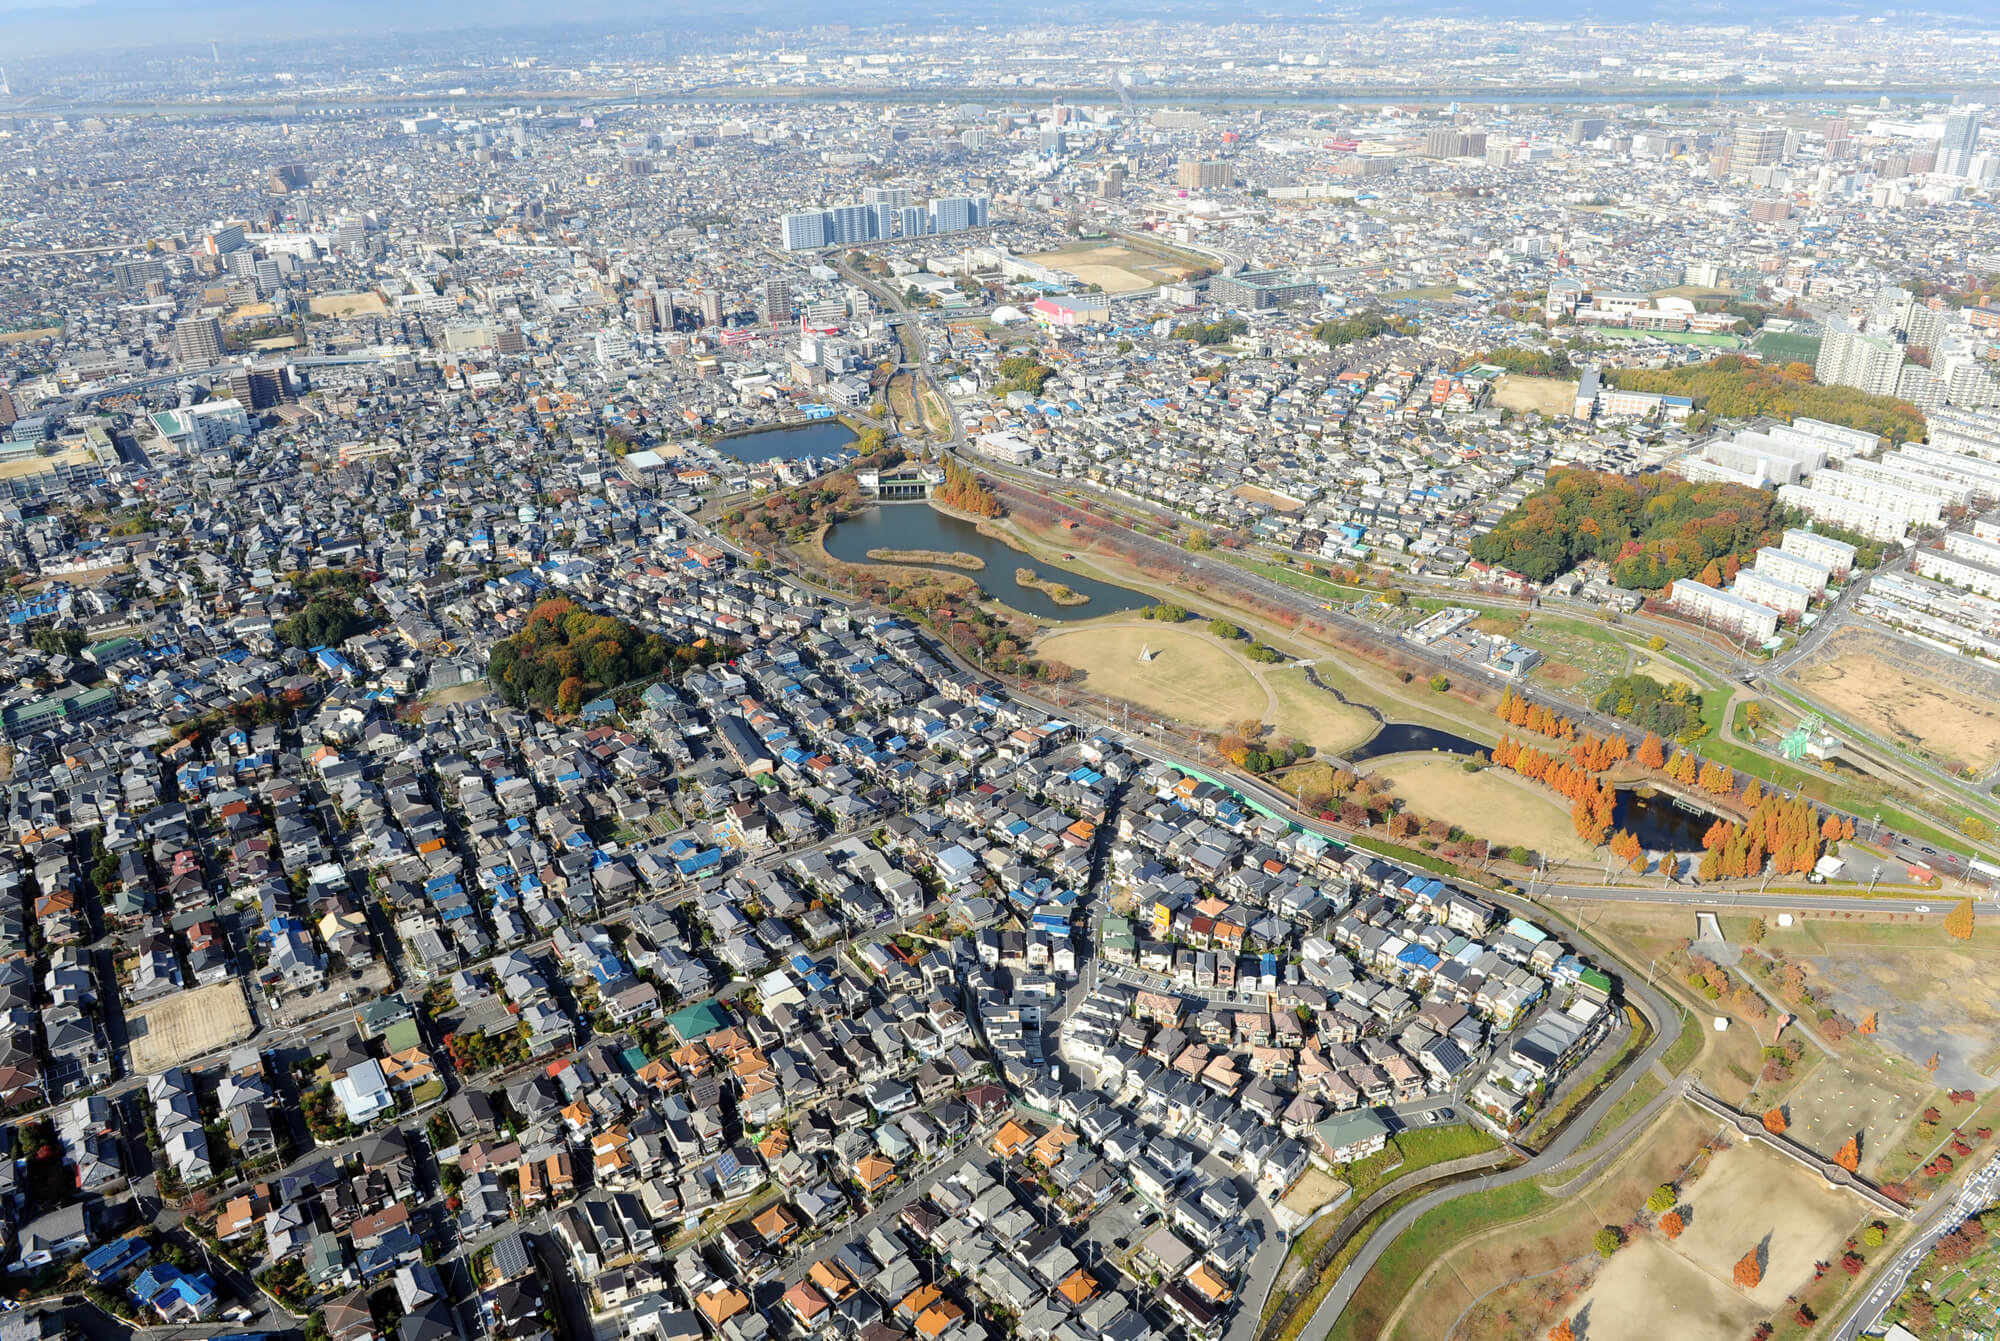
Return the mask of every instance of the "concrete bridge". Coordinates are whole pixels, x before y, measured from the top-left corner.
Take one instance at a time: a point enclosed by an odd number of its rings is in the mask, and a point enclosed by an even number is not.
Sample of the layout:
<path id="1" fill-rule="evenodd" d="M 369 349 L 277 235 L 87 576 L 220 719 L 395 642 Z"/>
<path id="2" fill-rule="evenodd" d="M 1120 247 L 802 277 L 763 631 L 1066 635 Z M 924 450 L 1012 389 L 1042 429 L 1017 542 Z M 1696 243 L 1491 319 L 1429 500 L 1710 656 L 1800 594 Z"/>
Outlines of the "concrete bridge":
<path id="1" fill-rule="evenodd" d="M 1728 1122 L 1743 1136 L 1760 1141 L 1818 1174 L 1831 1186 L 1850 1191 L 1885 1213 L 1904 1220 L 1914 1218 L 1911 1208 L 1889 1197 L 1868 1180 L 1782 1134 L 1771 1133 L 1764 1125 L 1761 1117 L 1748 1114 L 1721 1100 L 1689 1080 L 1682 1085 L 1683 1096 L 1696 1106 Z"/>

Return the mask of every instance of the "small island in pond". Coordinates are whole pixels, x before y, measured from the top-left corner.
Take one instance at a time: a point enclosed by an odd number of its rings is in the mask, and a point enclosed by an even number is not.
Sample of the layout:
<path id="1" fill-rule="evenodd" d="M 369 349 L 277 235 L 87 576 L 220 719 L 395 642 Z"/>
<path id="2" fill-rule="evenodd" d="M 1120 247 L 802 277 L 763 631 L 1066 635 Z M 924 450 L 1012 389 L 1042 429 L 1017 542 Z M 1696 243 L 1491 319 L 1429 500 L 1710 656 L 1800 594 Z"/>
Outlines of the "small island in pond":
<path id="1" fill-rule="evenodd" d="M 1075 591 L 1067 585 L 1040 577 L 1036 570 L 1030 567 L 1020 567 L 1015 570 L 1014 579 L 1018 586 L 1042 592 L 1057 605 L 1066 607 L 1086 604 L 1090 598 Z"/>
<path id="2" fill-rule="evenodd" d="M 869 548 L 866 552 L 868 558 L 878 562 L 894 564 L 918 564 L 949 567 L 974 572 L 984 571 L 987 562 L 981 557 L 960 551 L 940 551 L 928 549 L 884 548 Z"/>

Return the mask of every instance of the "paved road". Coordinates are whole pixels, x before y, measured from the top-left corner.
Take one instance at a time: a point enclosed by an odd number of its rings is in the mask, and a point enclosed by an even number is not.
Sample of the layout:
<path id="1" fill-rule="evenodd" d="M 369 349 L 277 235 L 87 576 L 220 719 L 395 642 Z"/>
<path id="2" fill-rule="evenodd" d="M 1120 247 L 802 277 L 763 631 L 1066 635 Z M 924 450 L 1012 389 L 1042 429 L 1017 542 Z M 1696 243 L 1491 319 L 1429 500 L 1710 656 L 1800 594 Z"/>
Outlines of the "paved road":
<path id="1" fill-rule="evenodd" d="M 1641 1077 L 1657 1064 L 1678 1037 L 1679 1013 L 1656 991 L 1634 978 L 1623 983 L 1626 996 L 1646 1014 L 1656 1034 L 1647 1048 L 1536 1157 L 1506 1172 L 1482 1176 L 1476 1183 L 1454 1184 L 1419 1198 L 1396 1212 L 1373 1232 L 1365 1245 L 1331 1287 L 1300 1335 L 1308 1337 L 1324 1337 L 1370 1270 L 1399 1235 L 1430 1210 L 1477 1191 L 1504 1186 L 1564 1169 L 1576 1156 L 1586 1137 Z M 1617 962 L 1582 933 L 1566 928 L 1563 934 L 1579 950 L 1609 965 Z M 1530 908 L 1501 901 L 1523 912 Z M 1670 1086 L 1661 1098 L 1676 1093 Z"/>
<path id="2" fill-rule="evenodd" d="M 1972 1176 L 1953 1200 L 1936 1202 L 1920 1221 L 1918 1237 L 1892 1261 L 1870 1291 L 1832 1334 L 1832 1341 L 1850 1341 L 1873 1329 L 1939 1240 L 1967 1217 L 1977 1213 L 1991 1203 L 1996 1179 L 2000 1179 L 2000 1156 L 1996 1156 Z"/>
<path id="3" fill-rule="evenodd" d="M 1381 645 L 1392 647 L 1398 654 L 1463 678 L 1477 677 L 1496 689 L 1512 684 L 1497 673 L 1385 635 L 1381 628 L 1296 589 L 1215 557 L 1196 559 L 1176 546 L 1129 529 L 1124 542 L 1149 553 L 1152 558 L 1197 571 L 1226 571 L 1224 581 L 1260 600 Z M 978 463 L 985 472 L 1036 493 L 1048 489 L 1052 501 L 1060 502 L 1062 495 L 1094 494 L 1101 503 L 1127 515 L 1138 513 L 1179 525 L 1188 525 L 1189 519 L 1156 506 L 1084 484 L 998 463 L 982 457 Z M 1586 705 L 1564 700 L 1562 710 L 1578 724 L 1601 735 L 1621 734 L 1636 744 L 1642 733 L 1624 721 L 1597 712 Z M 1965 870 L 1963 859 L 1941 850 L 1925 850 L 1929 845 L 1884 832 L 1883 840 L 1897 844 L 1900 855 L 1956 873 Z M 1838 602 L 1804 646 L 1807 653 L 1842 620 L 1842 605 Z M 1854 815 L 1858 830 L 1871 828 L 1871 815 Z M 1892 752 L 1891 757 L 1912 768 L 1924 768 L 1918 761 L 1904 761 Z M 1795 649 L 1782 664 L 1789 666 L 1800 653 Z M 1927 769 L 1934 779 L 1945 775 Z M 1776 674 L 1777 666 L 1759 673 Z M 1861 584 L 1850 583 L 1849 592 Z"/>

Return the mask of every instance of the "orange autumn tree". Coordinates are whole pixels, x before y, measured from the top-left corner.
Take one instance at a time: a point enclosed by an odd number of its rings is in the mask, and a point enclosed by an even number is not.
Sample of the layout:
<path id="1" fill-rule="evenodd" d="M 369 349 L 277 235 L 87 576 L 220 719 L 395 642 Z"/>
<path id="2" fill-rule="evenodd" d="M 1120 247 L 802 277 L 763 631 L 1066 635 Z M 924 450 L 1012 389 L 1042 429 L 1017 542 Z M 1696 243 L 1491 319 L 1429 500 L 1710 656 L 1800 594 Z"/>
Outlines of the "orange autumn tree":
<path id="1" fill-rule="evenodd" d="M 1636 756 L 1637 761 L 1646 768 L 1656 770 L 1663 768 L 1665 761 L 1664 749 L 1660 738 L 1656 733 L 1648 732 L 1639 747 Z"/>
<path id="2" fill-rule="evenodd" d="M 1658 1228 L 1670 1241 L 1678 1238 L 1685 1228 L 1685 1221 L 1677 1209 L 1668 1212 L 1659 1219 Z"/>
<path id="3" fill-rule="evenodd" d="M 1758 1259 L 1757 1249 L 1753 1248 L 1736 1263 L 1732 1273 L 1736 1284 L 1746 1290 L 1754 1290 L 1762 1281 L 1762 1266 Z"/>
<path id="4" fill-rule="evenodd" d="M 1563 1319 L 1551 1328 L 1548 1334 L 1548 1341 L 1575 1341 L 1575 1335 L 1573 1327 L 1569 1320 Z"/>
<path id="5" fill-rule="evenodd" d="M 1874 1035 L 1878 1029 L 1878 1023 L 1877 1012 L 1871 1010 L 1866 1015 L 1857 1028 L 1857 1033 L 1864 1035 Z"/>
<path id="6" fill-rule="evenodd" d="M 1858 1136 L 1850 1136 L 1833 1158 L 1835 1164 L 1851 1173 L 1858 1171 L 1859 1157 Z"/>
<path id="7" fill-rule="evenodd" d="M 1788 1123 L 1781 1107 L 1774 1107 L 1763 1113 L 1762 1122 L 1765 1129 L 1773 1135 L 1781 1135 L 1788 1129 Z"/>

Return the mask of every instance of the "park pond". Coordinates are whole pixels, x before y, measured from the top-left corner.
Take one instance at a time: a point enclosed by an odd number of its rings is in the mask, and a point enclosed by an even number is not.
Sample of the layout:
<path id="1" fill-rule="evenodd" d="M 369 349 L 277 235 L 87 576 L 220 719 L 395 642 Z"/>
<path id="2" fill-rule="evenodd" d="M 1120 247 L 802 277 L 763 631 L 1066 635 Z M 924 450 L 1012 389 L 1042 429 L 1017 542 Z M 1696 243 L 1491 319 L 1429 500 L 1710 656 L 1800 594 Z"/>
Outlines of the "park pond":
<path id="1" fill-rule="evenodd" d="M 747 464 L 786 461 L 837 459 L 852 455 L 857 435 L 837 418 L 799 424 L 781 425 L 755 429 L 716 440 L 713 444 L 716 451 L 733 460 Z"/>
<path id="2" fill-rule="evenodd" d="M 881 504 L 828 530 L 823 545 L 832 558 L 858 565 L 870 565 L 869 550 L 963 553 L 984 561 L 984 569 L 975 573 L 934 565 L 939 572 L 954 572 L 976 583 L 986 596 L 1036 618 L 1067 622 L 1134 610 L 1151 603 L 1150 598 L 1136 591 L 1095 580 L 1053 564 L 1038 562 L 979 530 L 975 524 L 934 510 L 923 502 Z M 1042 591 L 1017 585 L 1014 572 L 1021 567 L 1033 567 L 1041 578 L 1064 584 L 1086 600 L 1081 604 L 1063 606 Z"/>

